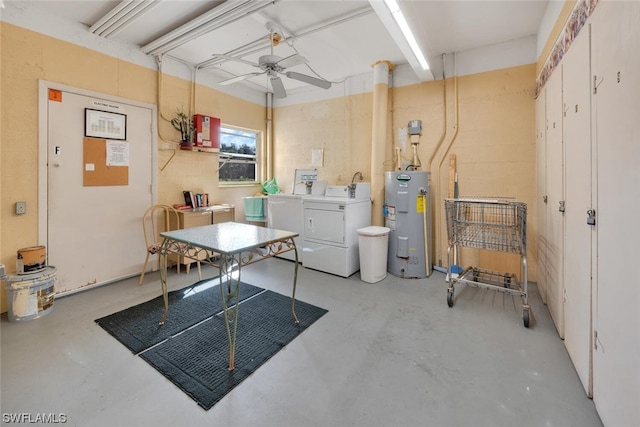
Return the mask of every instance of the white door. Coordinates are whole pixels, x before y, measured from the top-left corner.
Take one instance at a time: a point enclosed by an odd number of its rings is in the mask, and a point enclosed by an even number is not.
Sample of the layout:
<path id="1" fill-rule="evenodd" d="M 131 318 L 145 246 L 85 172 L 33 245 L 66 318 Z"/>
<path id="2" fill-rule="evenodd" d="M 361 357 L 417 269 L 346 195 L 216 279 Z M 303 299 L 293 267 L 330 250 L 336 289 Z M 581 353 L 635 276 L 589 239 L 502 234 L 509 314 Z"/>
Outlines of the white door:
<path id="1" fill-rule="evenodd" d="M 545 235 L 547 239 L 546 268 L 546 292 L 548 308 L 561 338 L 564 337 L 563 288 L 563 250 L 564 222 L 563 214 L 560 210 L 564 201 L 563 184 L 563 161 L 564 155 L 562 135 L 562 68 L 558 68 L 550 77 L 546 84 L 546 155 L 547 173 L 546 182 L 548 201 L 545 207 Z"/>
<path id="2" fill-rule="evenodd" d="M 591 137 L 591 91 L 590 56 L 590 32 L 588 24 L 582 30 L 563 59 L 563 89 L 564 117 L 563 126 L 565 146 L 565 232 L 564 251 L 565 255 L 564 270 L 564 333 L 565 345 L 584 388 L 588 395 L 592 394 L 591 367 L 591 333 L 592 329 L 591 306 L 592 289 L 591 272 L 591 251 L 593 227 L 587 224 L 587 211 L 592 210 Z"/>
<path id="3" fill-rule="evenodd" d="M 49 264 L 57 267 L 57 293 L 65 293 L 89 286 L 103 284 L 140 273 L 145 255 L 145 246 L 141 220 L 142 215 L 153 200 L 152 193 L 154 150 L 152 131 L 154 121 L 152 109 L 110 101 L 65 90 L 62 94 L 61 101 L 51 100 L 47 102 L 47 157 L 47 231 L 46 242 Z M 126 142 L 129 147 L 128 165 L 128 182 L 124 185 L 83 186 L 83 171 L 96 167 L 84 158 L 83 143 L 85 124 L 85 108 L 89 108 L 126 114 Z"/>
<path id="4" fill-rule="evenodd" d="M 597 205 L 596 209 L 597 253 L 597 287 L 594 310 L 594 323 L 595 345 L 593 359 L 593 400 L 605 426 L 639 426 L 640 420 L 640 282 L 636 268 L 640 259 L 640 81 L 640 27 L 640 2 L 600 2 L 595 10 L 592 23 L 592 65 L 598 91 L 593 97 L 594 125 L 597 148 Z"/>
<path id="5" fill-rule="evenodd" d="M 538 232 L 536 245 L 537 273 L 537 287 L 543 302 L 546 303 L 547 299 L 546 294 L 546 277 L 545 273 L 547 260 L 547 237 L 544 232 L 546 221 L 546 206 L 547 200 L 546 177 L 546 136 L 545 123 L 546 119 L 545 104 L 545 97 L 546 89 L 543 88 L 538 96 L 536 100 L 536 159 L 537 169 L 536 173 L 537 185 L 537 221 L 537 226 Z"/>

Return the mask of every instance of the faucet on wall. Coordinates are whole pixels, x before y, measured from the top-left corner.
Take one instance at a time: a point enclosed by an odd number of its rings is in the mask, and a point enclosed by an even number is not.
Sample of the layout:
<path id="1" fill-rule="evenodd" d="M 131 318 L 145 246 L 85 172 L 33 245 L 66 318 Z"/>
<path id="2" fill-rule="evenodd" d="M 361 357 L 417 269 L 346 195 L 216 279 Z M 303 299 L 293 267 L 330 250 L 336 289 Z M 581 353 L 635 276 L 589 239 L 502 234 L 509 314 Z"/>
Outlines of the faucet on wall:
<path id="1" fill-rule="evenodd" d="M 356 175 L 360 181 L 363 181 L 363 174 L 360 172 L 356 172 L 353 176 L 352 178 L 351 185 L 353 185 L 356 178 Z"/>

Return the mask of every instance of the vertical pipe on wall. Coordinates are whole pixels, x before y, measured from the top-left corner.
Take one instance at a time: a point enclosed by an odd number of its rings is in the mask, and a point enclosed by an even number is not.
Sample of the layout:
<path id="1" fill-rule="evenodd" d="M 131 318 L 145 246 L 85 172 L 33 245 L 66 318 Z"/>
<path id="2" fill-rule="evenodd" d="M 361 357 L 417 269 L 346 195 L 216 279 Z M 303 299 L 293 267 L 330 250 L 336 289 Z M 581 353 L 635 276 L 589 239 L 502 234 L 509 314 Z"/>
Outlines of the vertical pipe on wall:
<path id="1" fill-rule="evenodd" d="M 157 67 L 157 114 L 158 138 L 164 146 L 164 142 L 171 143 L 176 143 L 171 138 L 167 138 L 162 135 L 160 123 L 164 120 L 166 122 L 170 122 L 172 118 L 164 115 L 162 110 L 163 100 L 163 63 L 165 54 L 155 56 Z M 191 77 L 189 107 L 189 111 L 187 115 L 191 117 L 191 112 L 195 110 L 195 97 L 196 79 L 197 67 L 195 67 L 190 63 L 171 57 L 173 59 L 187 66 L 191 73 Z M 159 170 L 163 171 L 176 154 L 175 146 L 172 155 Z"/>
<path id="2" fill-rule="evenodd" d="M 446 54 L 442 53 L 442 62 L 443 72 L 442 76 L 443 90 L 443 121 L 442 132 L 440 137 L 426 164 L 430 172 L 432 169 L 432 163 L 434 159 L 436 154 L 445 138 L 446 134 L 447 126 L 447 113 L 446 115 L 447 107 L 446 77 L 445 73 L 446 69 Z M 431 179 L 433 180 L 436 179 L 436 182 L 439 182 L 439 177 L 434 177 L 432 173 Z"/>
<path id="3" fill-rule="evenodd" d="M 391 146 L 386 144 L 387 134 L 388 92 L 388 87 L 389 73 L 392 68 L 392 64 L 387 61 L 379 61 L 373 65 L 374 71 L 372 126 L 371 159 L 371 195 L 373 204 L 372 207 L 372 224 L 382 226 L 384 221 L 383 213 L 385 174 L 385 161 L 391 154 Z M 389 153 L 386 152 L 388 147 Z"/>
<path id="4" fill-rule="evenodd" d="M 196 89 L 197 67 L 191 66 L 191 74 L 190 97 L 190 103 L 189 112 L 188 116 L 192 119 L 194 114 L 196 114 L 196 101 L 195 97 L 196 93 Z"/>
<path id="5" fill-rule="evenodd" d="M 438 183 L 435 188 L 436 194 L 435 204 L 436 210 L 436 255 L 440 255 L 437 259 L 442 260 L 441 254 L 445 251 L 442 250 L 442 228 L 447 226 L 443 222 L 442 213 L 444 210 L 444 203 L 441 195 L 442 187 L 440 179 L 441 177 L 441 168 L 445 158 L 446 158 L 458 134 L 459 126 L 458 78 L 457 76 L 456 61 L 456 55 L 454 52 L 454 100 L 454 122 L 453 124 L 454 132 L 439 162 L 437 170 Z"/>
<path id="6" fill-rule="evenodd" d="M 263 145 L 264 149 L 263 162 L 263 181 L 272 178 L 273 170 L 273 140 L 272 142 L 273 134 L 273 94 L 270 92 L 266 92 L 266 114 L 265 123 L 266 131 L 265 142 Z"/>

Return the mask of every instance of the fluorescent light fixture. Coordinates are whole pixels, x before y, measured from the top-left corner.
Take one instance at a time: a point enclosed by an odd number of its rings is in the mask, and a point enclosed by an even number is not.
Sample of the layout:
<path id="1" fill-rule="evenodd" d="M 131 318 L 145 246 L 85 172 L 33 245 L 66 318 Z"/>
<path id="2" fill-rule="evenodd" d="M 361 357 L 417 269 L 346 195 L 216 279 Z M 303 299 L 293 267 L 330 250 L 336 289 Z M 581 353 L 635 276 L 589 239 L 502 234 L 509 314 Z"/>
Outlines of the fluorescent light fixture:
<path id="1" fill-rule="evenodd" d="M 403 14 L 402 13 L 396 0 L 384 0 L 386 5 L 390 11 L 395 21 L 400 28 L 404 37 L 409 45 L 413 53 L 423 70 L 428 70 L 429 66 L 422 52 L 419 47 L 415 38 L 409 27 Z"/>
<path id="2" fill-rule="evenodd" d="M 123 0 L 115 7 L 98 21 L 90 27 L 89 31 L 101 37 L 110 38 L 116 35 L 134 22 L 142 16 L 160 4 L 163 0 Z"/>

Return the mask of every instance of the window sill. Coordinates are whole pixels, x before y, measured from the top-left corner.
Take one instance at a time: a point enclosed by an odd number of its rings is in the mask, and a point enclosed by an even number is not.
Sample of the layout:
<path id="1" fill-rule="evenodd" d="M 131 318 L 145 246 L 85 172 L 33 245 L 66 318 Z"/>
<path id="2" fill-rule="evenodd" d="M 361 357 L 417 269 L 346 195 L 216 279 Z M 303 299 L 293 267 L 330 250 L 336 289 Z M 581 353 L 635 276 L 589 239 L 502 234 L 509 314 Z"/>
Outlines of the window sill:
<path id="1" fill-rule="evenodd" d="M 251 187 L 262 188 L 261 184 L 256 182 L 241 182 L 237 183 L 231 182 L 219 182 L 218 188 L 246 188 Z"/>

